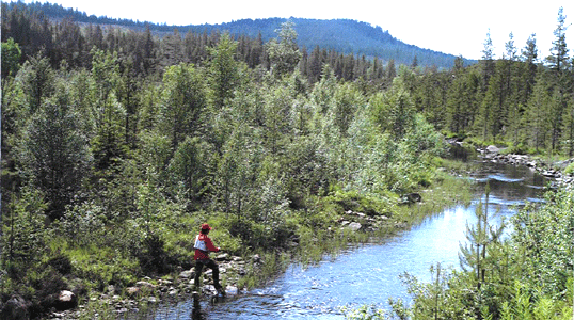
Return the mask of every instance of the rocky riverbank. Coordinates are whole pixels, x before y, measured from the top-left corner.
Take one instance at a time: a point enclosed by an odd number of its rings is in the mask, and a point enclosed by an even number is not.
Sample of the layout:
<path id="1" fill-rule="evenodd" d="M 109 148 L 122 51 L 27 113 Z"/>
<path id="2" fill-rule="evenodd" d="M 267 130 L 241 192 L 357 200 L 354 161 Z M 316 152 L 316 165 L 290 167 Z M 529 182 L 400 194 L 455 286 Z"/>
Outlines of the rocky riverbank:
<path id="1" fill-rule="evenodd" d="M 110 284 L 106 293 L 102 293 L 97 297 L 92 297 L 88 303 L 94 305 L 103 305 L 102 312 L 112 313 L 118 316 L 132 312 L 138 312 L 143 308 L 152 307 L 166 301 L 182 301 L 191 299 L 195 289 L 194 278 L 195 273 L 193 268 L 189 270 L 184 270 L 177 274 L 164 276 L 158 279 L 146 277 L 131 287 L 120 290 Z M 226 293 L 236 294 L 241 292 L 238 288 L 238 279 L 247 273 L 249 269 L 258 269 L 264 262 L 259 255 L 253 255 L 248 261 L 238 256 L 233 256 L 223 253 L 212 258 L 219 264 L 220 273 L 226 287 Z M 66 310 L 56 310 L 47 319 L 70 320 L 75 320 L 95 311 L 86 312 L 86 305 L 78 305 L 77 308 Z M 202 293 L 217 294 L 212 284 L 212 271 L 208 269 L 203 274 L 203 283 L 201 287 Z"/>
<path id="2" fill-rule="evenodd" d="M 420 193 L 411 193 L 397 197 L 390 197 L 386 200 L 390 204 L 381 207 L 365 199 L 353 194 L 335 194 L 326 203 L 333 206 L 330 212 L 338 217 L 323 225 L 321 230 L 312 238 L 323 245 L 312 245 L 312 248 L 303 248 L 305 242 L 297 236 L 291 236 L 284 247 L 277 248 L 278 252 L 285 253 L 292 250 L 294 256 L 298 256 L 298 251 L 304 250 L 306 257 L 298 257 L 303 261 L 311 261 L 315 256 L 319 257 L 325 252 L 332 252 L 334 247 L 346 248 L 349 243 L 357 243 L 374 238 L 390 236 L 401 230 L 407 229 L 425 216 L 443 208 L 461 202 L 462 192 L 468 184 L 467 180 L 454 178 L 445 174 L 441 179 L 437 179 L 431 188 L 419 190 Z M 47 316 L 48 319 L 73 320 L 98 318 L 103 319 L 111 319 L 135 313 L 142 314 L 166 304 L 192 300 L 194 287 L 194 270 L 185 268 L 175 271 L 168 275 L 141 278 L 130 287 L 108 286 L 103 292 L 93 293 L 86 299 L 76 299 L 76 305 L 67 310 L 57 309 Z M 251 277 L 255 281 L 263 280 L 255 277 L 270 273 L 270 269 L 280 270 L 279 261 L 273 261 L 272 255 L 254 255 L 242 257 L 224 253 L 212 256 L 220 268 L 222 282 L 228 294 L 244 294 L 243 287 L 250 285 Z M 209 293 L 214 292 L 210 269 L 203 276 L 203 290 Z M 324 245 L 330 238 L 333 243 Z"/>
<path id="3" fill-rule="evenodd" d="M 563 173 L 563 170 L 570 164 L 574 162 L 574 158 L 568 160 L 553 162 L 545 161 L 540 159 L 536 159 L 526 155 L 504 154 L 498 154 L 499 149 L 493 146 L 491 146 L 485 149 L 478 149 L 478 151 L 482 153 L 482 158 L 493 162 L 504 163 L 521 166 L 526 166 L 544 176 L 553 180 L 554 187 L 567 186 L 574 186 L 574 176 L 572 173 L 568 174 Z"/>

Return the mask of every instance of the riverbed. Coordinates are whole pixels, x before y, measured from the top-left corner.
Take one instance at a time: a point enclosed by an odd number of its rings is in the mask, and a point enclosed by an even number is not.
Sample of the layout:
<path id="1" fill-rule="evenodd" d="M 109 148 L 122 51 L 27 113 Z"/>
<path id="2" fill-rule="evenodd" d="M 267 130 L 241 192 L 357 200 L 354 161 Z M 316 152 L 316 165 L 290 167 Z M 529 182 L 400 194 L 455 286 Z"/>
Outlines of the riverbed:
<path id="1" fill-rule="evenodd" d="M 460 178 L 475 180 L 474 199 L 470 205 L 449 208 L 426 219 L 421 223 L 389 239 L 350 247 L 334 256 L 325 255 L 320 262 L 312 266 L 305 266 L 294 263 L 285 272 L 269 285 L 221 303 L 211 304 L 204 302 L 194 306 L 192 300 L 163 305 L 145 318 L 158 320 L 187 319 L 345 319 L 341 307 L 355 308 L 364 305 L 375 305 L 379 308 L 388 308 L 388 298 L 401 299 L 408 302 L 410 298 L 402 284 L 400 275 L 407 272 L 425 283 L 431 281 L 430 267 L 440 262 L 442 268 L 460 269 L 458 252 L 461 244 L 465 243 L 466 226 L 476 224 L 475 207 L 488 203 L 489 214 L 496 217 L 492 221 L 500 221 L 501 217 L 509 217 L 526 202 L 541 202 L 543 189 L 548 180 L 523 166 L 477 161 L 478 169 L 475 173 Z M 491 191 L 487 200 L 484 191 L 487 181 Z"/>

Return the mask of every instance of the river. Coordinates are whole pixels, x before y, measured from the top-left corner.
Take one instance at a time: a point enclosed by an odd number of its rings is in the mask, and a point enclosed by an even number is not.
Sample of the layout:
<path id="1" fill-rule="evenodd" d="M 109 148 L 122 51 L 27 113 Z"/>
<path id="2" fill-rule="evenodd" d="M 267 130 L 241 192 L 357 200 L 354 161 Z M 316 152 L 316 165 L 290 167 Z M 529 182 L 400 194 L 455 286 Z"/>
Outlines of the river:
<path id="1" fill-rule="evenodd" d="M 148 319 L 294 319 L 346 319 L 341 310 L 342 306 L 356 307 L 367 304 L 388 309 L 388 298 L 400 298 L 408 302 L 409 298 L 399 276 L 406 271 L 425 283 L 431 281 L 430 267 L 440 262 L 442 268 L 460 269 L 458 253 L 460 244 L 466 242 L 465 233 L 467 224 L 476 224 L 475 210 L 478 203 L 485 203 L 484 186 L 488 180 L 491 190 L 488 200 L 490 213 L 497 212 L 499 217 L 512 215 L 515 209 L 527 201 L 533 202 L 541 200 L 545 178 L 532 172 L 528 168 L 488 162 L 478 162 L 478 171 L 467 178 L 476 180 L 475 198 L 469 207 L 459 206 L 447 209 L 428 218 L 421 223 L 386 241 L 355 246 L 334 256 L 326 256 L 314 266 L 303 266 L 294 263 L 286 271 L 267 287 L 254 290 L 240 298 L 212 305 L 204 302 L 195 307 L 191 301 L 185 301 L 174 304 L 160 306 Z"/>

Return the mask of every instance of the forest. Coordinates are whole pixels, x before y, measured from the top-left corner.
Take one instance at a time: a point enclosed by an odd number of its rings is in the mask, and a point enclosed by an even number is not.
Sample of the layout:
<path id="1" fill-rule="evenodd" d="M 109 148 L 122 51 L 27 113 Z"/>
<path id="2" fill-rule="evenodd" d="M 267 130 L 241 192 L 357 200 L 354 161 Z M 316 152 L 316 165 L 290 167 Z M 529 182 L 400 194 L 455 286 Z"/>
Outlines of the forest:
<path id="1" fill-rule="evenodd" d="M 156 36 L 147 24 L 141 31 L 74 22 L 65 18 L 55 22 L 25 6 L 2 6 L 2 201 L 0 313 L 14 296 L 28 303 L 30 318 L 44 317 L 50 308 L 46 298 L 63 289 L 71 289 L 85 298 L 112 285 L 121 291 L 147 275 L 160 275 L 191 267 L 189 245 L 199 225 L 206 220 L 217 228 L 214 235 L 231 254 L 258 252 L 271 256 L 295 239 L 315 239 L 343 214 L 341 203 L 352 202 L 377 213 L 395 209 L 398 196 L 425 188 L 443 179 L 437 169 L 448 147 L 445 139 L 456 139 L 477 147 L 492 144 L 508 147 L 509 152 L 558 159 L 574 157 L 574 64 L 565 40 L 566 17 L 560 8 L 551 56 L 539 57 L 534 33 L 520 50 L 510 36 L 502 59 L 495 59 L 489 33 L 485 37 L 482 61 L 466 66 L 460 57 L 449 70 L 418 66 L 417 59 L 406 65 L 316 46 L 310 53 L 297 45 L 297 23 L 285 21 L 271 40 L 217 31 Z M 494 268 L 494 255 L 505 253 L 509 268 L 478 278 L 470 260 L 468 272 L 453 273 L 439 282 L 444 286 L 430 288 L 411 279 L 411 290 L 417 293 L 413 310 L 395 302 L 395 318 L 438 319 L 430 301 L 439 294 L 449 302 L 441 319 L 568 319 L 572 314 L 572 264 L 572 191 L 561 191 L 541 207 L 530 207 L 516 217 L 514 242 L 488 246 L 484 259 Z"/>
<path id="2" fill-rule="evenodd" d="M 393 60 L 398 64 L 411 64 L 415 59 L 421 66 L 429 66 L 434 65 L 439 69 L 447 69 L 452 67 L 457 56 L 418 47 L 414 45 L 406 44 L 379 27 L 373 27 L 370 23 L 346 19 L 333 19 L 329 20 L 293 18 L 288 19 L 297 24 L 298 37 L 296 41 L 302 51 L 311 51 L 317 46 L 346 55 L 351 54 L 358 56 L 364 55 L 369 59 L 377 58 L 386 61 Z M 276 37 L 276 32 L 287 19 L 281 18 L 253 19 L 243 19 L 224 23 L 180 26 L 172 26 L 144 21 L 134 21 L 126 19 L 114 19 L 107 17 L 88 16 L 84 13 L 70 8 L 65 8 L 58 4 L 34 2 L 27 4 L 19 2 L 11 2 L 6 4 L 6 10 L 10 11 L 25 7 L 28 12 L 43 16 L 49 19 L 58 21 L 66 19 L 85 25 L 89 24 L 142 31 L 148 28 L 155 35 L 162 36 L 172 34 L 176 28 L 180 34 L 185 34 L 189 32 L 210 34 L 214 32 L 219 33 L 227 32 L 234 37 L 247 36 L 253 38 L 260 36 L 264 43 Z M 472 60 L 465 60 L 465 63 L 477 63 Z"/>

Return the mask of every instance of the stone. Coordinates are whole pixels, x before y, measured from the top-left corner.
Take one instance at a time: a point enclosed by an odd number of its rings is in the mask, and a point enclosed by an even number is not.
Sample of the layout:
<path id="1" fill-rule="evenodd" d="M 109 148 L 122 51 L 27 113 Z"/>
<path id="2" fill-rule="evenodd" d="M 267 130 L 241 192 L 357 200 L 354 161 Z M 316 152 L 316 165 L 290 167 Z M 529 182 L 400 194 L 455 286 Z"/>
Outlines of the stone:
<path id="1" fill-rule="evenodd" d="M 149 283 L 147 282 L 142 281 L 137 283 L 136 282 L 136 286 L 140 287 L 141 288 L 145 288 L 153 291 L 154 290 L 158 287 L 157 286 Z"/>
<path id="2" fill-rule="evenodd" d="M 172 285 L 174 283 L 170 280 L 159 279 L 159 281 L 158 281 L 161 285 L 168 286 Z"/>
<path id="3" fill-rule="evenodd" d="M 193 278 L 195 273 L 193 270 L 187 270 L 189 271 L 184 271 L 180 272 L 179 277 L 182 278 L 186 279 Z"/>
<path id="4" fill-rule="evenodd" d="M 348 227 L 349 228 L 354 231 L 360 230 L 362 227 L 361 223 L 353 222 L 349 224 Z"/>
<path id="5" fill-rule="evenodd" d="M 70 309 L 76 307 L 77 303 L 77 298 L 75 293 L 68 290 L 61 290 L 58 296 L 57 300 L 55 304 L 56 308 L 63 310 Z"/>
<path id="6" fill-rule="evenodd" d="M 150 297 L 146 300 L 150 303 L 157 303 L 160 301 L 155 297 Z"/>
<path id="7" fill-rule="evenodd" d="M 132 298 L 136 296 L 141 292 L 141 288 L 139 287 L 130 287 L 126 288 L 126 293 L 129 297 L 133 297 Z"/>
<path id="8" fill-rule="evenodd" d="M 12 295 L 11 299 L 4 303 L 4 305 L 0 305 L 0 318 L 5 319 L 30 319 L 29 309 L 30 305 L 24 299 L 17 295 Z"/>
<path id="9" fill-rule="evenodd" d="M 497 147 L 493 145 L 491 145 L 486 148 L 487 153 L 494 154 L 498 154 L 498 153 L 500 149 Z"/>
<path id="10" fill-rule="evenodd" d="M 222 254 L 221 254 L 216 257 L 216 260 L 220 261 L 224 261 L 229 260 L 229 255 L 226 253 Z"/>

